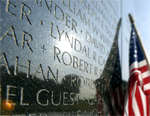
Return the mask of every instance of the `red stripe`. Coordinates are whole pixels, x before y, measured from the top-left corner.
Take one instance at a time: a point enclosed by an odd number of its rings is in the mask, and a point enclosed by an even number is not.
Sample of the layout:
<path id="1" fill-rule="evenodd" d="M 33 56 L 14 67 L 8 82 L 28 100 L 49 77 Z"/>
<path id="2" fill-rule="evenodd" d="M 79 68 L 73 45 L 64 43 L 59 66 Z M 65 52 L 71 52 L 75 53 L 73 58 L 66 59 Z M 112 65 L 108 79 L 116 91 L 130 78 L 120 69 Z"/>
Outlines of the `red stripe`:
<path id="1" fill-rule="evenodd" d="M 141 73 L 145 72 L 149 70 L 148 67 L 148 65 L 146 65 L 144 66 L 139 68 L 139 69 L 141 72 Z"/>
<path id="2" fill-rule="evenodd" d="M 150 106 L 150 97 L 147 96 L 146 99 L 146 103 L 147 107 L 146 105 L 147 109 L 147 116 L 149 116 L 150 114 L 149 115 L 150 112 L 150 108 L 149 110 Z"/>
<path id="3" fill-rule="evenodd" d="M 134 68 L 129 72 L 131 73 L 136 70 L 140 70 L 141 72 L 142 73 L 143 73 L 149 70 L 148 65 L 145 65 L 145 66 L 138 68 Z"/>
<path id="4" fill-rule="evenodd" d="M 150 76 L 149 76 L 145 78 L 143 80 L 143 85 L 150 83 Z"/>
<path id="5" fill-rule="evenodd" d="M 130 72 L 130 74 L 136 70 L 138 70 L 138 68 L 133 68 Z"/>
<path id="6" fill-rule="evenodd" d="M 143 92 L 148 96 L 150 96 L 150 90 L 146 90 L 146 91 Z"/>
<path id="7" fill-rule="evenodd" d="M 138 68 L 134 68 L 129 72 L 131 73 L 136 70 L 142 71 L 140 72 L 143 73 L 149 70 L 148 67 L 148 65 L 145 65 L 145 66 Z"/>
<path id="8" fill-rule="evenodd" d="M 128 104 L 128 112 L 129 116 L 135 116 L 135 115 L 132 108 L 132 98 L 131 93 L 132 89 L 130 88 L 129 87 L 129 92 L 128 101 L 129 99 Z"/>
<path id="9" fill-rule="evenodd" d="M 138 86 L 136 86 L 135 99 L 136 97 L 137 104 L 139 108 L 138 110 L 140 111 L 140 115 L 143 116 L 144 114 L 144 110 L 141 96 L 142 96 L 140 93 Z"/>
<path id="10" fill-rule="evenodd" d="M 129 84 L 129 88 L 133 88 L 134 84 L 138 79 L 139 72 L 134 72 L 130 77 Z"/>

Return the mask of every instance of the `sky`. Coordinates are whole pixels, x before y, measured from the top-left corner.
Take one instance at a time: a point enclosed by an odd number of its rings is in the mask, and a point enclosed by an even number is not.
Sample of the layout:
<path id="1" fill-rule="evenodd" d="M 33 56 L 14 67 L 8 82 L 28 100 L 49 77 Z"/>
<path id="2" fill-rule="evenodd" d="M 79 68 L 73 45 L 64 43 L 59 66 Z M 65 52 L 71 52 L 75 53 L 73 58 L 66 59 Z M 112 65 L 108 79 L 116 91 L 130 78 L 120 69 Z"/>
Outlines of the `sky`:
<path id="1" fill-rule="evenodd" d="M 136 1 L 132 3 L 136 4 L 134 6 L 135 15 L 134 13 L 135 17 L 135 22 L 137 26 L 138 30 L 140 34 L 140 36 L 142 40 L 147 53 L 149 58 L 150 58 L 150 24 L 149 26 L 150 20 L 150 0 L 134 0 Z"/>
<path id="2" fill-rule="evenodd" d="M 129 56 L 129 45 L 131 29 L 131 25 L 128 16 L 129 13 L 133 16 L 134 20 L 136 26 L 144 46 L 146 52 L 148 56 L 149 62 L 150 60 L 150 24 L 149 26 L 150 20 L 150 0 L 122 0 L 122 10 L 121 14 L 122 20 L 122 38 L 121 36 L 122 41 L 122 45 L 121 49 L 122 53 L 122 58 L 123 62 L 122 63 L 123 79 L 128 80 L 129 76 L 128 68 L 129 66 L 128 62 Z"/>

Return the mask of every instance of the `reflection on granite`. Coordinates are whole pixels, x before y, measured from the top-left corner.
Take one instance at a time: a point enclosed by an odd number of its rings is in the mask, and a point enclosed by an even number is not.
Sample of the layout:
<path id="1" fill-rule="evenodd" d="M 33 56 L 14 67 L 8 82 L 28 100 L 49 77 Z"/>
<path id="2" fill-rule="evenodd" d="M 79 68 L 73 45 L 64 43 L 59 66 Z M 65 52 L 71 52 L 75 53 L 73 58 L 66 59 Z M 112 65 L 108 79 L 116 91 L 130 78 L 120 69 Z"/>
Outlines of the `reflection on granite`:
<path id="1" fill-rule="evenodd" d="M 1 10 L 0 15 L 1 13 L 1 30 L 0 43 L 1 49 L 0 53 L 1 83 L 2 98 L 1 96 L 2 106 L 2 114 L 12 114 L 16 115 L 18 114 L 27 115 L 31 114 L 36 115 L 93 115 L 103 115 L 105 110 L 106 102 L 107 92 L 110 87 L 110 84 L 113 77 L 111 76 L 114 71 L 114 65 L 117 52 L 116 47 L 112 47 L 113 53 L 109 55 L 113 40 L 115 38 L 117 22 L 120 16 L 120 1 L 111 1 L 79 0 L 76 1 L 72 0 L 0 0 Z M 97 97 L 96 91 L 98 90 L 102 95 Z M 106 63 L 108 55 L 112 58 Z M 16 105 L 9 105 L 11 101 Z M 100 110 L 96 108 L 99 103 Z M 95 84 L 95 80 L 99 80 L 99 82 Z M 104 69 L 105 63 L 107 68 Z"/>
<path id="2" fill-rule="evenodd" d="M 74 84 L 75 83 L 77 84 L 77 81 L 69 82 L 72 80 L 70 79 L 75 80 L 74 78 L 78 78 L 78 76 L 76 75 L 70 74 L 72 75 L 66 75 L 63 79 L 61 83 L 57 83 L 52 79 L 50 79 L 46 81 L 41 80 L 35 77 L 33 78 L 35 79 L 31 79 L 32 75 L 29 76 L 29 78 L 26 78 L 26 74 L 22 72 L 19 72 L 17 76 L 7 74 L 7 71 L 5 67 L 1 67 L 1 81 L 2 97 L 2 101 L 6 99 L 10 99 L 15 103 L 15 107 L 13 111 L 7 111 L 2 110 L 2 114 L 30 114 L 38 112 L 61 112 L 65 113 L 73 111 L 75 115 L 78 110 L 85 111 L 83 112 L 96 108 L 96 101 L 95 104 L 91 98 L 90 101 L 87 99 L 79 99 L 78 94 L 79 96 L 80 90 L 79 92 L 79 87 Z M 10 68 L 11 73 L 13 73 L 14 69 L 15 68 L 11 67 Z M 92 100 L 93 103 L 94 104 L 90 105 L 89 105 Z M 79 81 L 78 83 L 80 86 L 80 80 L 76 79 Z M 92 113 L 94 114 L 97 112 L 95 111 Z"/>

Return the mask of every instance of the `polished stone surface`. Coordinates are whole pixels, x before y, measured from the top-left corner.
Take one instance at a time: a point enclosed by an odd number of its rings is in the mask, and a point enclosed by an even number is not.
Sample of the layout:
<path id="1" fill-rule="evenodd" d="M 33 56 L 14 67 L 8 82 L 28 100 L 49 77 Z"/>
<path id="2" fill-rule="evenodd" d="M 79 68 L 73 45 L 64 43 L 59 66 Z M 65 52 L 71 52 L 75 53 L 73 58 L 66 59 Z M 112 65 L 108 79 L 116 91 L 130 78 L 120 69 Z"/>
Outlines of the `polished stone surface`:
<path id="1" fill-rule="evenodd" d="M 1 24 L 0 42 L 1 49 L 0 53 L 1 83 L 1 90 L 2 114 L 43 115 L 103 115 L 108 113 L 107 109 L 108 105 L 104 105 L 103 95 L 97 98 L 96 86 L 95 82 L 101 77 L 115 37 L 117 25 L 120 18 L 120 1 L 108 1 L 100 0 L 102 1 L 88 0 L 40 0 L 1 0 L 0 2 L 1 20 L 0 18 Z M 99 85 L 101 94 L 106 93 L 103 85 L 109 81 L 109 78 Z M 13 102 L 9 108 L 8 104 L 7 107 L 3 106 L 3 101 Z M 99 110 L 97 110 L 97 104 L 101 104 Z"/>

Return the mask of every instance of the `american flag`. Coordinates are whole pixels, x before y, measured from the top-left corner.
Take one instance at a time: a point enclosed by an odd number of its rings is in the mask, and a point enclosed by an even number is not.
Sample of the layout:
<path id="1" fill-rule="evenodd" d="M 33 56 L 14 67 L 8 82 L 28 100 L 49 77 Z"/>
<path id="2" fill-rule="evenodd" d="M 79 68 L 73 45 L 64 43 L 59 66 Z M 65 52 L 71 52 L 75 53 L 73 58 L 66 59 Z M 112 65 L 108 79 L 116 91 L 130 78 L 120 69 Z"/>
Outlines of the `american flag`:
<path id="1" fill-rule="evenodd" d="M 117 53 L 115 60 L 114 58 L 115 63 L 114 66 L 114 70 L 112 74 L 112 79 L 111 77 L 110 85 L 107 89 L 108 96 L 109 110 L 109 115 L 114 116 L 123 115 L 124 105 L 124 93 L 122 85 L 123 83 L 121 75 L 120 61 L 119 56 L 119 51 L 117 50 L 115 51 L 118 51 L 118 55 Z"/>
<path id="2" fill-rule="evenodd" d="M 104 68 L 103 72 L 101 76 L 101 77 L 96 81 L 102 83 L 99 86 L 102 86 L 102 84 L 105 84 L 103 90 L 99 89 L 98 88 L 100 87 L 97 87 L 97 95 L 100 95 L 102 97 L 103 101 L 102 101 L 104 106 L 102 107 L 104 110 L 104 114 L 102 115 L 113 115 L 117 116 L 119 115 L 123 115 L 124 105 L 124 93 L 122 87 L 122 83 L 123 83 L 121 75 L 120 59 L 119 56 L 118 42 L 119 30 L 121 23 L 121 18 L 120 20 L 117 27 L 118 27 L 116 33 L 115 37 L 110 53 L 106 62 L 106 64 Z M 98 113 L 101 109 L 101 108 L 99 104 L 98 105 Z M 99 116 L 103 114 L 98 114 Z"/>
<path id="3" fill-rule="evenodd" d="M 150 116 L 149 113 L 149 109 L 150 105 L 149 103 L 150 87 L 150 73 L 149 68 L 143 53 L 138 39 L 135 31 L 135 27 L 132 25 L 131 37 L 130 42 L 130 53 L 129 66 L 130 76 L 129 80 L 128 87 L 127 95 L 125 105 L 124 116 L 131 116 L 129 115 L 136 116 Z"/>

